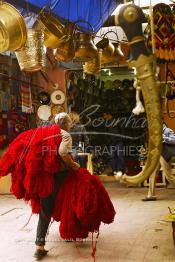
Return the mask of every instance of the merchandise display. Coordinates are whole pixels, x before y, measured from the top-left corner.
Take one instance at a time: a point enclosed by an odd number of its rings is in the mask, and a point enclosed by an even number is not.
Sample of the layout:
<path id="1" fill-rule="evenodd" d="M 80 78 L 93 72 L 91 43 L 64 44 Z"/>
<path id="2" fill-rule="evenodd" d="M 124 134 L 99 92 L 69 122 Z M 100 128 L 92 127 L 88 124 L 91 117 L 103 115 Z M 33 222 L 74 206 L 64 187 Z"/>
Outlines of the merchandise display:
<path id="1" fill-rule="evenodd" d="M 49 253 L 51 260 L 70 261 L 90 260 L 83 246 L 91 248 L 92 260 L 96 261 L 97 243 L 99 247 L 98 260 L 113 262 L 118 261 L 164 261 L 166 256 L 168 261 L 174 261 L 174 251 L 171 245 L 167 245 L 170 237 L 169 228 L 164 231 L 164 235 L 168 232 L 165 245 L 159 228 L 152 223 L 158 220 L 163 221 L 159 216 L 166 204 L 170 212 L 168 219 L 172 224 L 174 245 L 175 243 L 175 228 L 174 209 L 168 201 L 168 196 L 173 197 L 173 193 L 169 193 L 165 186 L 175 187 L 175 76 L 175 1 L 157 1 L 91 0 L 76 1 L 72 0 L 15 0 L 0 0 L 0 175 L 0 194 L 13 194 L 15 198 L 3 196 L 0 210 L 2 235 L 6 236 L 2 242 L 2 253 L 0 257 L 2 261 L 21 261 L 25 256 L 25 262 L 30 261 L 28 238 L 36 247 L 33 257 L 40 261 Z M 24 214 L 29 207 L 17 207 L 17 199 L 23 199 L 31 208 L 32 214 L 38 214 L 38 224 L 34 231 L 32 222 L 29 230 L 14 231 L 25 218 Z M 161 201 L 161 206 L 152 204 L 150 206 L 140 201 L 154 201 L 158 199 L 155 193 L 155 186 L 162 186 L 160 192 L 166 196 L 165 201 Z M 61 234 L 58 240 L 49 229 L 53 221 L 61 223 L 54 234 Z M 145 192 L 146 185 L 149 189 L 146 199 L 140 198 Z M 24 239 L 23 248 L 19 248 L 21 235 Z M 149 233 L 150 243 L 145 238 L 145 232 Z M 67 245 L 69 252 L 63 257 Z M 50 242 L 46 251 L 45 247 L 46 242 Z M 155 229 L 156 237 L 151 234 Z M 139 251 L 144 245 L 145 251 Z M 116 210 L 119 214 L 115 218 Z"/>

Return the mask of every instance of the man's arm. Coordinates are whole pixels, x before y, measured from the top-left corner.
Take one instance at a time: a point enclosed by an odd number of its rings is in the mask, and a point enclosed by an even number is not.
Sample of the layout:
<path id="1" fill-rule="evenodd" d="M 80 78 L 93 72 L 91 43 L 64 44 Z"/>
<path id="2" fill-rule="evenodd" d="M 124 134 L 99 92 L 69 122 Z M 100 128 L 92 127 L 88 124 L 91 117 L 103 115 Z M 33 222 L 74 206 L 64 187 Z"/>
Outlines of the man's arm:
<path id="1" fill-rule="evenodd" d="M 70 154 L 72 150 L 72 139 L 69 133 L 63 130 L 61 130 L 61 134 L 62 140 L 59 147 L 59 154 L 63 161 L 66 165 L 69 168 L 73 170 L 77 170 L 81 167 L 80 166 L 78 163 L 74 162 Z"/>

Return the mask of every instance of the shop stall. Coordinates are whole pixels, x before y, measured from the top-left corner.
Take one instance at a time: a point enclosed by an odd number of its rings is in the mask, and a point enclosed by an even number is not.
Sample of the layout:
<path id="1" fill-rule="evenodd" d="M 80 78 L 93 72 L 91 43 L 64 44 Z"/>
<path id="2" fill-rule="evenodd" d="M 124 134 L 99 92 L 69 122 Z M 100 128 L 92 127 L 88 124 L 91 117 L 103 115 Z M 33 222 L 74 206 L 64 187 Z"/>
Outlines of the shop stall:
<path id="1" fill-rule="evenodd" d="M 81 121 L 86 127 L 89 136 L 91 149 L 86 150 L 93 155 L 94 172 L 98 175 L 107 174 L 109 159 L 104 156 L 99 155 L 94 148 L 99 146 L 104 152 L 106 144 L 105 127 L 101 120 L 104 110 L 111 111 L 120 125 L 120 130 L 125 148 L 126 173 L 131 176 L 139 172 L 143 165 L 140 155 L 140 148 L 147 150 L 147 122 L 143 99 L 135 79 L 136 75 L 134 67 L 129 69 L 127 65 L 127 60 L 130 56 L 130 45 L 124 33 L 121 33 L 118 27 L 114 28 L 115 22 L 111 16 L 117 5 L 117 1 L 85 1 L 75 4 L 71 1 L 37 1 L 30 0 L 26 2 L 9 0 L 0 2 L 0 21 L 2 41 L 0 47 L 0 148 L 4 149 L 21 131 L 50 124 L 56 114 L 65 111 L 69 112 L 75 111 L 81 115 Z M 158 4 L 154 6 L 152 16 L 144 24 L 147 47 L 153 50 L 157 59 L 156 63 L 159 68 L 157 75 L 157 81 L 161 95 L 163 112 L 166 122 L 174 129 L 174 72 L 174 43 L 175 35 L 173 26 L 174 20 L 174 5 Z M 12 33 L 9 17 L 12 13 L 15 14 L 13 19 L 15 34 Z M 94 16 L 90 16 L 92 10 L 96 10 Z M 143 11 L 148 15 L 148 8 Z M 152 38 L 152 29 L 155 33 Z M 102 134 L 97 136 L 97 132 Z"/>

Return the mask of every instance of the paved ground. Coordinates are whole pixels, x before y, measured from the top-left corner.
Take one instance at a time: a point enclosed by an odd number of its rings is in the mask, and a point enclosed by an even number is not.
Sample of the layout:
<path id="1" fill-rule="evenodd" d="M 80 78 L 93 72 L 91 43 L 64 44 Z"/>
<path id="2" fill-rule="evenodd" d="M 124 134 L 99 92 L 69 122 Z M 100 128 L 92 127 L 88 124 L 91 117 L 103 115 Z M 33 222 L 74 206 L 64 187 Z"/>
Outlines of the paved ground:
<path id="1" fill-rule="evenodd" d="M 147 189 L 143 188 L 123 188 L 117 187 L 116 183 L 108 183 L 106 187 L 111 196 L 117 211 L 116 219 L 112 225 L 101 225 L 100 236 L 97 247 L 97 251 L 96 262 L 118 262 L 126 261 L 164 262 L 175 261 L 175 248 L 173 245 L 172 236 L 171 223 L 165 222 L 165 216 L 168 212 L 168 206 L 175 207 L 175 190 L 169 189 L 157 189 L 157 195 L 160 201 L 152 202 L 142 202 L 141 199 L 146 195 Z M 7 262 L 11 261 L 20 262 L 30 262 L 34 261 L 33 257 L 35 236 L 37 221 L 37 216 L 33 216 L 26 228 L 22 229 L 30 215 L 30 208 L 21 201 L 18 201 L 9 195 L 0 195 L 0 262 Z M 93 261 L 91 255 L 91 242 L 88 241 L 83 244 L 67 243 L 60 241 L 58 230 L 58 223 L 53 223 L 51 227 L 46 248 L 49 249 L 48 257 L 42 260 L 46 262 L 78 262 Z"/>

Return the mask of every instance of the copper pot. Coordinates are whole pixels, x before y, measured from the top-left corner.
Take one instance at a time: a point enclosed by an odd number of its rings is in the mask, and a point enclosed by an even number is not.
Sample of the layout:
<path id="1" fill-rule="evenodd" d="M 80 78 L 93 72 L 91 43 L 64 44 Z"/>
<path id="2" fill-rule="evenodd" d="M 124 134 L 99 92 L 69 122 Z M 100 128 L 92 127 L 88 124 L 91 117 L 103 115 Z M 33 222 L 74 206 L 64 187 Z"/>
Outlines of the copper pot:
<path id="1" fill-rule="evenodd" d="M 77 36 L 78 41 L 77 42 L 77 47 L 75 53 L 74 61 L 80 62 L 84 62 L 92 60 L 97 54 L 97 48 L 93 42 L 93 34 L 91 34 L 80 32 Z"/>
<path id="2" fill-rule="evenodd" d="M 75 30 L 75 24 L 70 22 L 69 22 L 67 26 L 66 27 L 66 32 L 69 38 L 69 40 L 67 42 L 60 44 L 58 48 L 54 50 L 54 53 L 55 57 L 58 61 L 62 61 L 66 62 L 72 60 L 75 54 L 74 38 L 73 38 Z"/>
<path id="3" fill-rule="evenodd" d="M 65 28 L 58 19 L 57 19 L 51 15 L 43 11 L 42 11 L 39 16 L 39 25 L 44 32 L 44 42 L 45 46 L 50 48 L 53 49 L 57 48 L 59 45 L 65 42 L 69 39 L 69 37 L 66 33 L 66 29 Z"/>
<path id="4" fill-rule="evenodd" d="M 0 3 L 0 52 L 4 52 L 8 50 L 13 51 L 14 51 L 20 48 L 25 44 L 27 37 L 27 31 L 25 23 L 23 18 L 17 9 L 15 8 L 11 5 L 7 3 Z"/>

